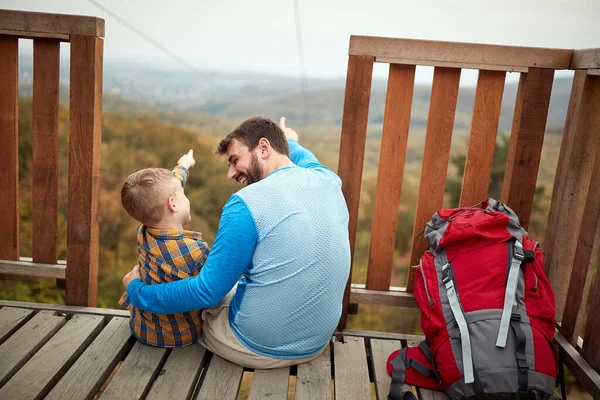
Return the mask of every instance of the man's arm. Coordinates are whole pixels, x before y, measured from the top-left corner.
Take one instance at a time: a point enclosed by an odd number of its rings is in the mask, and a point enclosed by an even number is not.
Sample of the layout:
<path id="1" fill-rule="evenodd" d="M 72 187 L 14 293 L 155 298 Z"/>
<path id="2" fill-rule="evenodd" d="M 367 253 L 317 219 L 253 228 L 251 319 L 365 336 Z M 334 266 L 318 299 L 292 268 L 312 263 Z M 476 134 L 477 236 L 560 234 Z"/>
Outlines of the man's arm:
<path id="1" fill-rule="evenodd" d="M 238 196 L 233 195 L 224 208 L 214 244 L 205 265 L 197 276 L 173 282 L 148 286 L 139 279 L 134 279 L 127 284 L 127 291 L 131 304 L 145 311 L 160 314 L 171 314 L 213 307 L 228 293 L 251 263 L 254 250 L 258 240 L 258 235 L 254 221 L 246 205 Z"/>
<path id="2" fill-rule="evenodd" d="M 298 142 L 298 135 L 296 131 L 286 126 L 285 117 L 281 117 L 280 122 L 280 127 L 284 133 L 288 142 L 290 149 L 290 158 L 293 163 L 301 167 L 307 168 L 322 167 L 315 155 L 308 150 L 302 147 Z"/>
<path id="3" fill-rule="evenodd" d="M 288 144 L 290 148 L 290 158 L 293 163 L 301 167 L 306 168 L 310 168 L 323 167 L 318 160 L 314 154 L 308 150 L 302 147 L 296 140 L 292 139 L 288 139 Z"/>

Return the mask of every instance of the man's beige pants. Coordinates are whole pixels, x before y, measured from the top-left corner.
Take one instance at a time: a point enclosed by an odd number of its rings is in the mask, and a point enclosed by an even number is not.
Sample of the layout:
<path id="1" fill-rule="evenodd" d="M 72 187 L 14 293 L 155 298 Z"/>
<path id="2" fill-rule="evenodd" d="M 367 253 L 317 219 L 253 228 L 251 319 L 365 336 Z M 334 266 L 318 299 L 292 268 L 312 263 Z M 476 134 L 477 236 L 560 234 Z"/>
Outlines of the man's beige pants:
<path id="1" fill-rule="evenodd" d="M 237 284 L 221 301 L 216 307 L 203 310 L 201 317 L 203 321 L 202 328 L 202 334 L 198 342 L 210 351 L 234 363 L 248 368 L 263 369 L 277 368 L 304 363 L 317 357 L 323 352 L 321 351 L 314 355 L 300 359 L 281 359 L 268 357 L 260 355 L 251 351 L 238 340 L 230 326 L 228 317 L 229 305 L 237 287 Z"/>

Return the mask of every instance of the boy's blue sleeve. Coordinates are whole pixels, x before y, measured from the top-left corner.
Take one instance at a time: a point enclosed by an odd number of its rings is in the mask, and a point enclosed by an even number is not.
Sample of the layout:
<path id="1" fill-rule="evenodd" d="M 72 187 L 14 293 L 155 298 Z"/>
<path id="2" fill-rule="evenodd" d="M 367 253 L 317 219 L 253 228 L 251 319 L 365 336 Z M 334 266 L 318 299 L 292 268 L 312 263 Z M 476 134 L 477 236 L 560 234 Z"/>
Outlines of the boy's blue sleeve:
<path id="1" fill-rule="evenodd" d="M 301 167 L 308 168 L 323 167 L 318 160 L 314 154 L 308 150 L 302 147 L 297 141 L 292 139 L 288 139 L 288 144 L 290 148 L 290 158 L 293 163 Z"/>
<path id="2" fill-rule="evenodd" d="M 251 214 L 245 202 L 238 195 L 233 195 L 223 209 L 221 219 L 216 238 L 205 265 L 197 276 L 163 284 L 147 285 L 139 279 L 135 279 L 128 284 L 127 291 L 131 304 L 140 309 L 148 312 L 160 314 L 171 314 L 202 309 L 215 306 L 233 287 L 243 273 L 251 264 L 258 237 L 257 229 Z"/>

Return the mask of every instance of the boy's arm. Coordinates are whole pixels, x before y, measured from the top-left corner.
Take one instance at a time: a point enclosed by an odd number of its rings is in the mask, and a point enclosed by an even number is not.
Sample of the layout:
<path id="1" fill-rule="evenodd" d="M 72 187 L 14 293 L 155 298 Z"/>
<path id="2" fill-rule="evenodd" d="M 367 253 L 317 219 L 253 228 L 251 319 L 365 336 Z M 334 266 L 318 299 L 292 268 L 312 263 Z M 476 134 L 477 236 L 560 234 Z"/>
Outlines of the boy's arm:
<path id="1" fill-rule="evenodd" d="M 233 195 L 223 209 L 221 220 L 215 241 L 205 265 L 197 276 L 158 285 L 148 285 L 136 278 L 127 285 L 127 292 L 132 305 L 144 311 L 161 314 L 171 314 L 213 307 L 231 290 L 240 277 L 251 264 L 254 250 L 258 240 L 258 235 L 254 221 L 245 203 L 238 196 Z"/>
<path id="2" fill-rule="evenodd" d="M 179 165 L 174 168 L 173 169 L 172 171 L 175 176 L 175 177 L 179 179 L 182 185 L 182 187 L 185 187 L 185 185 L 189 176 L 189 170 L 186 168 L 180 165 Z"/>
<path id="3" fill-rule="evenodd" d="M 181 181 L 182 187 L 185 187 L 185 184 L 189 175 L 189 171 L 195 164 L 195 160 L 193 156 L 193 150 L 191 148 L 189 152 L 184 155 L 179 159 L 176 167 L 172 170 L 175 176 Z"/>

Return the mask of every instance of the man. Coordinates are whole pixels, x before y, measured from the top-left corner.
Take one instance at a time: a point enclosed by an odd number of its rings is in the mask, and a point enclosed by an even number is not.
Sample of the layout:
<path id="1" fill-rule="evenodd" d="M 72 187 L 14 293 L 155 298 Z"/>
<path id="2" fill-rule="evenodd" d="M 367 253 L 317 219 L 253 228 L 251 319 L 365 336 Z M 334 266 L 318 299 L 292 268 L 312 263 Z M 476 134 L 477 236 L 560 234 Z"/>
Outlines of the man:
<path id="1" fill-rule="evenodd" d="M 350 270 L 350 255 L 348 231 L 348 213 L 338 176 L 320 164 L 313 154 L 298 144 L 296 131 L 285 127 L 284 117 L 279 126 L 269 119 L 255 117 L 245 121 L 220 142 L 217 153 L 227 155 L 229 166 L 227 177 L 240 183 L 245 187 L 232 195 L 224 207 L 213 248 L 201 272 L 196 277 L 159 285 L 146 285 L 140 280 L 137 267 L 122 279 L 132 305 L 149 312 L 168 314 L 203 309 L 203 332 L 200 342 L 211 351 L 237 364 L 252 368 L 278 368 L 311 360 L 321 353 L 335 329 L 341 315 L 343 294 Z"/>

